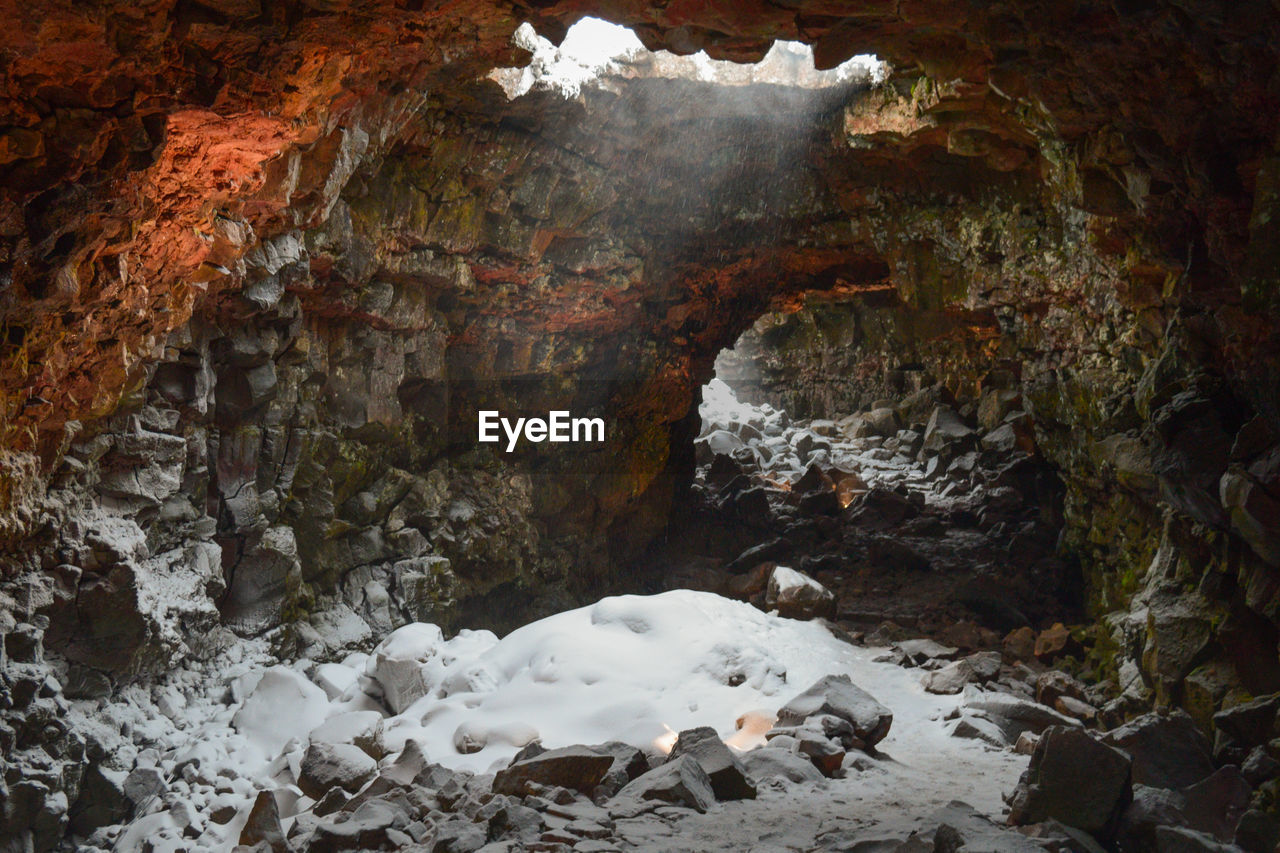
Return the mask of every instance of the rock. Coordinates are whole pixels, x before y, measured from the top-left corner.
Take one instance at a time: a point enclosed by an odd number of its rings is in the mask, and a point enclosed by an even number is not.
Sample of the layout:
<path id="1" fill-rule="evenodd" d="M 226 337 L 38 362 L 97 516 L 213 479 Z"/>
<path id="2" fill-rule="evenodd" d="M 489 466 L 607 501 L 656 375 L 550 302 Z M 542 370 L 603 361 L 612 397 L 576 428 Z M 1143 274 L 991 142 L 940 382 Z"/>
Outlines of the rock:
<path id="1" fill-rule="evenodd" d="M 352 744 L 312 742 L 302 760 L 297 785 L 306 795 L 318 800 L 334 787 L 354 793 L 377 773 L 377 763 L 361 748 Z"/>
<path id="2" fill-rule="evenodd" d="M 1234 843 L 1248 853 L 1273 853 L 1280 841 L 1280 824 L 1275 817 L 1258 810 L 1249 810 L 1242 816 L 1237 826 Z"/>
<path id="3" fill-rule="evenodd" d="M 848 675 L 827 675 L 786 704 L 778 713 L 778 725 L 783 726 L 800 725 L 810 717 L 821 714 L 828 714 L 851 723 L 856 736 L 866 748 L 872 747 L 887 735 L 893 720 L 892 712 L 869 694 L 853 684 Z"/>
<path id="4" fill-rule="evenodd" d="M 943 695 L 959 694 L 973 678 L 973 671 L 965 660 L 951 662 L 942 668 L 926 673 L 922 679 L 922 683 L 926 692 Z"/>
<path id="5" fill-rule="evenodd" d="M 1005 637 L 1002 646 L 1005 655 L 1015 661 L 1029 661 L 1034 657 L 1035 649 L 1035 631 L 1028 626 L 1023 626 L 1012 631 Z"/>
<path id="6" fill-rule="evenodd" d="M 1004 389 L 990 389 L 983 394 L 979 401 L 977 409 L 977 422 L 982 429 L 989 431 L 996 429 L 1005 419 L 1009 414 L 1017 410 L 1021 404 L 1021 396 L 1017 391 Z"/>
<path id="7" fill-rule="evenodd" d="M 1277 713 L 1280 709 L 1280 692 L 1258 698 L 1220 711 L 1214 714 L 1213 721 L 1215 728 L 1225 733 L 1238 742 L 1249 747 L 1264 745 L 1276 736 L 1276 721 Z"/>
<path id="8" fill-rule="evenodd" d="M 1040 734 L 1051 726 L 1080 727 L 1079 721 L 1033 701 L 1009 694 L 982 690 L 972 685 L 966 688 L 963 707 L 980 713 L 999 725 L 1008 740 L 1013 743 L 1025 732 Z"/>
<path id="9" fill-rule="evenodd" d="M 831 778 L 841 776 L 846 750 L 829 738 L 805 728 L 795 730 L 796 748 L 798 754 L 806 756 L 822 775 Z"/>
<path id="10" fill-rule="evenodd" d="M 399 628 L 386 637 L 375 649 L 371 657 L 369 674 L 382 688 L 387 705 L 393 713 L 401 713 L 430 690 L 423 665 L 436 655 L 444 640 L 442 631 L 435 624 L 413 623 Z"/>
<path id="11" fill-rule="evenodd" d="M 1208 777 L 1181 790 L 1185 803 L 1184 810 L 1186 825 L 1198 831 L 1203 832 L 1223 842 L 1231 842 L 1234 838 L 1236 827 L 1241 817 L 1249 808 L 1252 789 L 1238 768 L 1230 765 L 1219 769 Z"/>
<path id="12" fill-rule="evenodd" d="M 1043 847 L 1020 833 L 1004 829 L 978 813 L 966 803 L 953 801 L 926 820 L 926 825 L 938 824 L 933 839 L 933 853 L 1024 853 L 1044 853 Z"/>
<path id="13" fill-rule="evenodd" d="M 544 786 L 558 786 L 588 794 L 599 785 L 614 764 L 614 756 L 583 746 L 571 746 L 544 752 L 533 757 L 513 763 L 496 774 L 493 784 L 493 792 L 514 795 L 525 795 L 528 782 Z"/>
<path id="14" fill-rule="evenodd" d="M 776 610 L 780 616 L 797 619 L 834 618 L 836 614 L 836 600 L 834 594 L 804 573 L 782 566 L 776 566 L 770 577 L 765 596 L 765 606 L 767 610 Z"/>
<path id="15" fill-rule="evenodd" d="M 728 571 L 739 574 L 753 570 L 762 563 L 775 561 L 784 558 L 792 553 L 793 546 L 786 538 L 777 538 L 747 549 L 740 554 L 727 566 Z"/>
<path id="16" fill-rule="evenodd" d="M 1218 842 L 1208 835 L 1183 827 L 1159 826 L 1155 831 L 1157 853 L 1238 853 L 1238 849 L 1230 845 Z"/>
<path id="17" fill-rule="evenodd" d="M 250 811 L 248 818 L 239 836 L 239 843 L 252 847 L 262 844 L 273 853 L 282 853 L 292 850 L 285 837 L 280 818 L 275 792 L 263 790 L 259 792 Z"/>
<path id="18" fill-rule="evenodd" d="M 1023 825 L 1054 819 L 1099 837 L 1106 837 L 1114 830 L 1123 811 L 1132 798 L 1129 758 L 1119 751 L 1100 742 L 1079 729 L 1053 727 L 1045 731 L 1011 799 L 1010 824 Z"/>
<path id="19" fill-rule="evenodd" d="M 906 640 L 894 645 L 894 648 L 900 650 L 913 665 L 919 666 L 932 659 L 952 660 L 958 653 L 959 649 L 951 646 L 947 646 L 927 638 Z"/>
<path id="20" fill-rule="evenodd" d="M 710 778 L 693 757 L 686 755 L 643 774 L 623 788 L 616 797 L 620 800 L 629 798 L 640 801 L 655 800 L 689 807 L 701 812 L 707 811 L 716 801 Z"/>
<path id="21" fill-rule="evenodd" d="M 1070 656 L 1080 657 L 1083 651 L 1082 647 L 1072 636 L 1069 630 L 1061 623 L 1055 623 L 1052 627 L 1043 631 L 1037 636 L 1034 649 L 1034 656 L 1044 663 L 1051 663 L 1061 657 Z"/>
<path id="22" fill-rule="evenodd" d="M 81 782 L 79 795 L 70 811 L 70 828 L 79 835 L 87 836 L 100 827 L 122 822 L 129 813 L 130 805 L 123 788 L 126 773 L 105 768 L 99 763 L 92 763 L 86 771 Z"/>
<path id="23" fill-rule="evenodd" d="M 1157 788 L 1174 789 L 1194 784 L 1214 772 L 1210 745 L 1186 712 L 1179 710 L 1166 715 L 1153 713 L 1144 715 L 1102 735 L 1102 741 L 1125 752 L 1132 758 L 1132 777 L 1134 784 Z"/>
<path id="24" fill-rule="evenodd" d="M 885 437 L 896 436 L 900 426 L 897 414 L 893 408 L 882 407 L 874 409 L 862 415 L 862 420 L 866 434 Z"/>
<path id="25" fill-rule="evenodd" d="M 965 424 L 955 410 L 948 406 L 939 406 L 933 410 L 924 433 L 922 453 L 936 452 L 953 447 L 968 446 L 976 432 Z"/>
<path id="26" fill-rule="evenodd" d="M 761 782 L 771 779 L 781 779 L 796 783 L 819 781 L 824 777 L 810 760 L 806 760 L 787 750 L 770 747 L 761 747 L 745 753 L 742 757 L 742 763 L 751 777 Z"/>
<path id="27" fill-rule="evenodd" d="M 488 838 L 483 828 L 470 820 L 464 819 L 445 820 L 437 826 L 430 842 L 426 849 L 433 853 L 473 853 L 483 847 L 487 842 Z"/>
<path id="28" fill-rule="evenodd" d="M 383 742 L 383 716 L 375 711 L 354 711 L 335 715 L 311 731 L 309 738 L 310 743 L 351 744 L 357 746 L 375 760 L 380 760 L 386 752 Z"/>
<path id="29" fill-rule="evenodd" d="M 999 749 L 1009 745 L 1002 729 L 991 721 L 980 716 L 972 715 L 962 717 L 951 729 L 950 734 L 954 737 L 980 740 Z"/>
<path id="30" fill-rule="evenodd" d="M 1081 700 L 1085 698 L 1086 687 L 1071 676 L 1059 670 L 1047 670 L 1036 677 L 1035 684 L 1035 692 L 1036 700 L 1042 704 L 1052 707 L 1058 698 L 1065 696 Z"/>
<path id="31" fill-rule="evenodd" d="M 232 719 L 232 725 L 269 755 L 275 755 L 292 739 L 319 726 L 327 716 L 329 703 L 324 691 L 295 671 L 283 666 L 274 666 L 265 671 L 251 693 Z"/>
<path id="32" fill-rule="evenodd" d="M 141 809 L 163 795 L 167 791 L 168 787 L 161 771 L 155 767 L 139 767 L 131 771 L 124 780 L 122 790 L 126 798 L 134 806 L 135 810 Z"/>
<path id="33" fill-rule="evenodd" d="M 667 761 L 675 760 L 686 754 L 698 762 L 710 780 L 713 791 L 717 799 L 722 801 L 755 798 L 757 793 L 755 786 L 747 776 L 743 766 L 719 737 L 714 729 L 705 727 L 681 731 Z"/>

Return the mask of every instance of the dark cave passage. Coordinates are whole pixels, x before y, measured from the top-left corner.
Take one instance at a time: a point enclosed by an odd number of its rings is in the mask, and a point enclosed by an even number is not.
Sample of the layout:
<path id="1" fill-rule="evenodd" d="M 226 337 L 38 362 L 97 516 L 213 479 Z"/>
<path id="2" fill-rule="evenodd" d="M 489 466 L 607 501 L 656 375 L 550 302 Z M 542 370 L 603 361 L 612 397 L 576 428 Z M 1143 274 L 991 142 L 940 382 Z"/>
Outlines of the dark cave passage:
<path id="1" fill-rule="evenodd" d="M 9 10 L 0 39 L 0 832 L 0 853 L 67 851 L 757 851 L 1273 852 L 1280 848 L 1280 231 L 1280 17 L 1273 2 L 716 4 L 208 0 L 135 5 L 107 1 Z"/>

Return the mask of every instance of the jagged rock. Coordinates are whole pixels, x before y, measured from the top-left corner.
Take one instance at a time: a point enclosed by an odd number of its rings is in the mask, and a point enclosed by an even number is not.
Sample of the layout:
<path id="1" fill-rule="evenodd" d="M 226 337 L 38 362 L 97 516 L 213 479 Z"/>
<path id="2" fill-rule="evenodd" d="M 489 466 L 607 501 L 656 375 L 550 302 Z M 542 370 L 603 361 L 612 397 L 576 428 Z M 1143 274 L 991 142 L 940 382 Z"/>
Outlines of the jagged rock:
<path id="1" fill-rule="evenodd" d="M 1210 745 L 1188 714 L 1179 710 L 1166 715 L 1152 713 L 1137 718 L 1102 735 L 1102 741 L 1127 753 L 1132 758 L 1132 776 L 1134 784 L 1160 788 L 1174 789 L 1192 785 L 1214 772 Z"/>
<path id="2" fill-rule="evenodd" d="M 933 410 L 924 433 L 923 452 L 937 452 L 959 446 L 963 447 L 972 441 L 975 431 L 966 425 L 954 409 L 947 406 L 939 406 Z"/>
<path id="3" fill-rule="evenodd" d="M 1265 744 L 1275 736 L 1277 730 L 1276 723 L 1277 712 L 1280 712 L 1280 693 L 1260 697 L 1220 711 L 1213 716 L 1213 723 L 1216 728 L 1226 733 L 1240 743 L 1251 747 Z"/>
<path id="4" fill-rule="evenodd" d="M 1010 824 L 1023 825 L 1054 819 L 1097 836 L 1105 836 L 1114 830 L 1121 814 L 1132 798 L 1129 757 L 1103 744 L 1081 730 L 1053 727 L 1044 732 L 1011 800 Z"/>
<path id="5" fill-rule="evenodd" d="M 451 819 L 443 822 L 437 826 L 427 849 L 432 853 L 473 853 L 486 845 L 488 839 L 486 833 L 482 827 L 467 819 Z"/>
<path id="6" fill-rule="evenodd" d="M 527 783 L 533 783 L 544 786 L 558 786 L 585 793 L 589 793 L 599 785 L 614 764 L 615 757 L 584 746 L 572 746 L 547 751 L 514 763 L 496 774 L 493 784 L 493 792 L 514 795 L 525 795 Z"/>
<path id="7" fill-rule="evenodd" d="M 260 791 L 257 796 L 251 809 L 247 820 L 239 836 L 239 843 L 252 847 L 263 845 L 273 853 L 283 853 L 292 849 L 286 839 L 280 819 L 278 805 L 273 791 Z"/>
<path id="8" fill-rule="evenodd" d="M 852 725 L 855 735 L 864 747 L 871 748 L 887 735 L 893 719 L 892 712 L 859 687 L 855 686 L 847 675 L 830 675 L 824 677 L 778 711 L 778 726 L 802 725 L 807 719 L 816 715 L 830 715 L 846 721 Z"/>
<path id="9" fill-rule="evenodd" d="M 1229 844 L 1219 843 L 1208 835 L 1183 827 L 1160 826 L 1155 829 L 1156 845 L 1155 849 L 1160 853 L 1235 853 L 1238 849 Z"/>
<path id="10" fill-rule="evenodd" d="M 943 695 L 958 694 L 973 678 L 973 673 L 968 663 L 964 660 L 954 661 L 939 669 L 926 673 L 922 679 L 922 683 L 926 692 Z"/>
<path id="11" fill-rule="evenodd" d="M 692 756 L 687 755 L 669 762 L 642 775 L 623 788 L 617 795 L 618 800 L 632 799 L 642 801 L 655 800 L 685 806 L 703 813 L 716 802 L 710 778 Z"/>
<path id="12" fill-rule="evenodd" d="M 714 729 L 705 727 L 681 731 L 667 761 L 675 760 L 686 754 L 698 762 L 710 780 L 713 791 L 718 800 L 754 799 L 757 793 L 755 786 L 747 776 L 745 768 L 718 736 Z"/>
<path id="13" fill-rule="evenodd" d="M 305 794 L 317 800 L 324 796 L 329 790 L 336 787 L 354 793 L 377 772 L 377 763 L 360 747 L 345 743 L 312 742 L 302 760 L 297 784 Z"/>
<path id="14" fill-rule="evenodd" d="M 1061 657 L 1070 656 L 1080 656 L 1082 652 L 1081 646 L 1072 636 L 1070 631 L 1061 623 L 1055 623 L 1052 627 L 1039 633 L 1036 639 L 1034 651 L 1035 657 L 1044 663 L 1051 663 Z"/>
<path id="15" fill-rule="evenodd" d="M 834 618 L 836 610 L 836 600 L 834 594 L 804 573 L 782 566 L 776 566 L 770 576 L 765 595 L 765 609 L 776 610 L 780 616 L 798 619 Z"/>
<path id="16" fill-rule="evenodd" d="M 430 688 L 424 670 L 424 664 L 433 657 L 444 640 L 442 631 L 435 625 L 415 623 L 398 629 L 381 642 L 373 651 L 370 674 L 380 685 L 387 703 L 393 713 L 400 713 L 428 693 Z"/>
<path id="17" fill-rule="evenodd" d="M 982 690 L 973 685 L 965 687 L 963 707 L 987 717 L 1000 726 L 1009 742 L 1016 741 L 1025 731 L 1039 735 L 1051 726 L 1080 727 L 1079 721 L 1033 701 L 1009 694 Z"/>

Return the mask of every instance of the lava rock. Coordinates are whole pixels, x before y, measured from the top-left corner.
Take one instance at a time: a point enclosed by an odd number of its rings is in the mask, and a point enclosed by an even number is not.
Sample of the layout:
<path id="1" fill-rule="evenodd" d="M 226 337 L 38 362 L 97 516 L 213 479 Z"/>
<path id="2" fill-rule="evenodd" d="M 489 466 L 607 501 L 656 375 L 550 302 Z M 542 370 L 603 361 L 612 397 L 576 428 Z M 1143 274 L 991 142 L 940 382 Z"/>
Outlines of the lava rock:
<path id="1" fill-rule="evenodd" d="M 836 614 L 836 596 L 819 583 L 803 573 L 783 566 L 776 566 L 771 574 L 765 595 L 765 606 L 767 610 L 776 610 L 780 616 L 797 619 L 834 618 Z"/>
<path id="2" fill-rule="evenodd" d="M 827 675 L 786 704 L 778 713 L 778 726 L 791 726 L 803 724 L 808 718 L 821 714 L 828 714 L 851 723 L 857 737 L 866 748 L 872 747 L 886 736 L 892 723 L 893 713 L 873 697 L 852 683 L 848 675 Z"/>
<path id="3" fill-rule="evenodd" d="M 616 797 L 620 800 L 631 799 L 642 801 L 656 800 L 692 808 L 703 813 L 714 804 L 716 800 L 711 780 L 693 755 L 685 755 L 643 774 L 623 788 Z"/>
<path id="4" fill-rule="evenodd" d="M 308 748 L 302 760 L 297 785 L 308 796 L 318 800 L 334 787 L 350 792 L 355 792 L 375 775 L 378 765 L 365 751 L 352 744 L 313 742 Z"/>
<path id="5" fill-rule="evenodd" d="M 1114 830 L 1123 811 L 1132 798 L 1130 760 L 1125 754 L 1096 740 L 1081 729 L 1053 727 L 1044 733 L 1011 799 L 1010 824 L 1023 825 L 1054 819 L 1099 837 L 1106 837 Z"/>
<path id="6" fill-rule="evenodd" d="M 1192 785 L 1210 775 L 1214 771 L 1210 744 L 1186 712 L 1179 710 L 1166 715 L 1153 713 L 1144 715 L 1102 735 L 1102 742 L 1125 751 L 1132 759 L 1132 776 L 1134 784 L 1157 788 L 1174 789 Z"/>
<path id="7" fill-rule="evenodd" d="M 694 758 L 707 774 L 716 798 L 722 800 L 754 799 L 757 794 L 756 786 L 747 776 L 745 768 L 718 736 L 715 730 L 708 726 L 681 731 L 667 761 L 675 760 L 686 754 Z"/>
<path id="8" fill-rule="evenodd" d="M 493 782 L 493 792 L 514 795 L 525 795 L 528 782 L 550 787 L 557 786 L 588 794 L 599 785 L 615 763 L 615 757 L 585 746 L 571 746 L 543 752 L 531 758 L 516 762 L 497 773 Z"/>

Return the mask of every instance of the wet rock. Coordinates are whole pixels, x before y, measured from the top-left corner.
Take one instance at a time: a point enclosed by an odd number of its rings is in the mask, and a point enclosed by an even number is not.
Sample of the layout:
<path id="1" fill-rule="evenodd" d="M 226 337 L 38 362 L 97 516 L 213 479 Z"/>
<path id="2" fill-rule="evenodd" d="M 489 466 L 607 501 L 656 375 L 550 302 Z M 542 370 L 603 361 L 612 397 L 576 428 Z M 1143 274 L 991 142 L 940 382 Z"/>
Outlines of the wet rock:
<path id="1" fill-rule="evenodd" d="M 525 795 L 529 783 L 545 786 L 558 786 L 588 794 L 599 785 L 614 764 L 614 756 L 583 746 L 572 746 L 548 751 L 512 764 L 496 774 L 493 784 L 493 792 L 514 795 Z"/>
<path id="2" fill-rule="evenodd" d="M 822 714 L 834 716 L 851 724 L 858 740 L 867 748 L 872 747 L 887 735 L 893 719 L 892 712 L 873 697 L 852 683 L 848 675 L 830 675 L 824 677 L 778 711 L 778 726 L 791 726 L 803 724 L 808 718 Z"/>
<path id="3" fill-rule="evenodd" d="M 297 784 L 305 794 L 317 800 L 324 796 L 329 790 L 336 787 L 354 793 L 377 772 L 377 764 L 364 750 L 352 744 L 312 742 L 302 760 Z"/>
<path id="4" fill-rule="evenodd" d="M 714 729 L 705 727 L 681 731 L 667 761 L 675 760 L 685 755 L 691 756 L 702 768 L 709 778 L 716 798 L 723 801 L 755 798 L 757 792 L 755 786 L 746 774 L 745 768 L 718 736 Z"/>
<path id="5" fill-rule="evenodd" d="M 623 788 L 617 796 L 617 800 L 658 801 L 690 807 L 700 812 L 706 812 L 716 801 L 710 778 L 692 756 L 687 755 L 669 762 L 642 775 Z"/>
<path id="6" fill-rule="evenodd" d="M 1135 719 L 1102 735 L 1103 742 L 1126 752 L 1132 758 L 1132 777 L 1135 784 L 1158 788 L 1174 789 L 1192 785 L 1213 773 L 1210 745 L 1188 714 L 1179 710 L 1166 715 L 1151 713 Z"/>
<path id="7" fill-rule="evenodd" d="M 1010 824 L 1023 825 L 1053 819 L 1096 836 L 1106 836 L 1114 830 L 1124 809 L 1131 800 L 1130 761 L 1126 755 L 1096 740 L 1082 730 L 1054 727 L 1045 731 L 1011 799 Z"/>
<path id="8" fill-rule="evenodd" d="M 765 595 L 765 606 L 767 610 L 777 610 L 780 616 L 797 619 L 834 618 L 836 613 L 836 599 L 834 594 L 805 574 L 783 566 L 776 566 L 770 576 Z"/>

